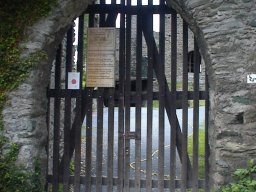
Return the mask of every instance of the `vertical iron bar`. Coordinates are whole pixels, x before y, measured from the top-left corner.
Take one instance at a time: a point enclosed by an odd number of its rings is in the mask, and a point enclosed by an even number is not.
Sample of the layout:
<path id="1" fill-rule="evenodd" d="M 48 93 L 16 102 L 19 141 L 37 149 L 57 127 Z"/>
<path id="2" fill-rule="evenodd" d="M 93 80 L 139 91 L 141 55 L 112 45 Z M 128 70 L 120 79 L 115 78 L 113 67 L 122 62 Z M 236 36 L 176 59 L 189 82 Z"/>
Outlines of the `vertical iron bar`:
<path id="1" fill-rule="evenodd" d="M 103 141 L 103 100 L 104 88 L 98 88 L 97 108 L 97 146 L 96 165 L 96 192 L 101 192 L 102 190 L 102 165 Z M 105 14 L 100 14 L 100 20 L 99 27 L 104 27 L 105 21 Z M 105 0 L 100 0 L 100 4 L 103 5 L 105 4 Z"/>
<path id="2" fill-rule="evenodd" d="M 115 89 L 113 88 L 109 88 L 109 92 L 108 107 L 108 163 L 107 174 L 108 184 L 107 182 L 108 188 L 108 192 L 112 192 L 113 190 L 113 153 L 114 139 L 114 107 L 115 97 L 114 99 Z"/>
<path id="3" fill-rule="evenodd" d="M 87 96 L 87 107 L 86 124 L 86 167 L 85 171 L 86 177 L 86 191 L 90 192 L 91 190 L 91 177 L 92 153 L 92 100 L 93 88 L 86 88 L 88 89 Z"/>
<path id="4" fill-rule="evenodd" d="M 158 188 L 159 192 L 163 192 L 164 190 L 164 160 L 165 152 L 164 154 L 165 134 L 164 130 L 165 102 L 165 83 L 164 79 L 165 75 L 164 65 L 165 55 L 165 15 L 162 11 L 160 14 L 160 22 L 159 43 L 159 47 L 160 65 L 158 66 L 159 70 L 159 121 L 159 145 L 158 147 L 159 151 L 158 156 L 159 154 L 158 163 Z M 164 6 L 165 2 L 164 0 L 161 0 L 160 3 L 161 6 Z"/>
<path id="5" fill-rule="evenodd" d="M 209 180 L 209 158 L 210 154 L 209 137 L 209 87 L 208 76 L 206 72 L 205 73 L 205 91 L 206 95 L 205 104 L 205 192 L 209 192 L 210 191 Z"/>
<path id="6" fill-rule="evenodd" d="M 76 192 L 80 192 L 80 184 L 81 164 L 81 123 L 82 119 L 81 114 L 81 110 L 82 98 L 81 100 L 82 94 L 82 87 L 83 67 L 83 52 L 84 52 L 83 48 L 84 42 L 83 44 L 84 32 L 84 15 L 83 15 L 79 17 L 78 34 L 78 51 L 77 68 L 77 72 L 81 73 L 80 74 L 80 81 L 79 90 L 76 97 L 76 111 L 78 119 L 78 123 L 79 122 L 76 128 L 75 139 L 75 171 L 74 190 Z"/>
<path id="7" fill-rule="evenodd" d="M 115 94 L 115 88 L 109 88 L 108 93 L 108 134 L 108 158 L 107 163 L 108 161 L 107 168 L 107 190 L 108 192 L 112 192 L 113 190 L 113 162 L 114 144 L 114 139 L 116 139 L 114 136 L 114 120 Z M 114 20 L 109 22 L 111 22 L 110 26 L 115 26 L 115 19 L 112 19 Z M 116 4 L 116 0 L 111 0 L 111 4 L 113 5 Z"/>
<path id="8" fill-rule="evenodd" d="M 63 190 L 64 192 L 68 192 L 69 190 L 69 186 L 70 168 L 69 170 L 70 164 L 70 157 L 69 159 L 70 153 L 70 139 L 71 119 L 71 93 L 69 89 L 68 91 L 68 73 L 72 71 L 73 55 L 73 35 L 74 31 L 73 26 L 68 30 L 67 35 L 66 55 L 66 79 L 65 77 L 66 83 L 65 87 L 66 91 L 65 103 L 64 132 L 64 154 L 63 173 Z"/>
<path id="9" fill-rule="evenodd" d="M 118 145 L 118 182 L 117 191 L 123 191 L 123 185 L 124 177 L 123 173 L 124 167 L 124 141 L 123 137 L 124 131 L 124 85 L 125 65 L 125 14 L 124 12 L 120 14 L 120 22 L 119 49 L 119 85 L 118 90 L 119 94 L 118 111 L 118 138 L 119 136 Z M 122 9 L 123 8 L 125 7 L 125 0 L 121 0 Z"/>
<path id="10" fill-rule="evenodd" d="M 135 191 L 139 192 L 140 190 L 141 182 L 140 184 L 141 178 L 141 128 L 141 112 L 142 100 L 141 96 L 142 92 L 142 17 L 140 13 L 138 13 L 137 17 L 137 21 L 136 48 L 136 125 L 135 129 L 137 138 L 135 141 Z M 141 0 L 138 0 L 137 5 L 139 10 L 140 9 L 142 4 Z"/>
<path id="11" fill-rule="evenodd" d="M 194 192 L 198 191 L 198 152 L 199 146 L 198 148 L 199 132 L 199 66 L 199 57 L 200 59 L 199 51 L 196 40 L 195 38 L 194 43 L 194 97 L 193 104 L 194 102 L 193 115 L 193 180 L 192 191 Z"/>
<path id="12" fill-rule="evenodd" d="M 159 63 L 161 63 L 160 61 L 158 52 L 156 44 L 154 38 L 153 41 L 153 62 L 153 68 L 155 72 L 157 80 L 159 81 L 159 77 L 160 75 L 158 67 Z M 166 108 L 165 108 L 169 122 L 171 118 L 170 115 L 171 102 L 170 93 L 169 87 L 166 86 L 165 88 L 166 92 L 165 99 Z M 177 147 L 178 152 L 181 157 L 182 150 L 181 152 L 182 133 L 179 125 L 177 116 L 176 114 L 177 129 L 176 131 L 177 135 L 176 139 Z M 148 36 L 146 25 L 143 25 L 144 28 L 143 29 L 144 36 L 147 44 L 148 45 L 150 41 L 149 34 Z M 189 172 L 188 173 L 188 177 L 191 178 L 192 178 L 192 167 L 189 159 L 187 156 L 188 162 L 188 164 L 187 164 Z M 166 79 L 164 76 L 165 81 L 166 83 Z"/>
<path id="13" fill-rule="evenodd" d="M 147 28 L 148 26 L 148 32 L 147 32 L 150 39 L 148 45 L 148 58 L 147 79 L 148 83 L 147 92 L 147 149 L 146 160 L 147 158 L 146 165 L 146 190 L 147 192 L 151 192 L 152 190 L 152 126 L 153 112 L 152 108 L 153 104 L 153 14 L 151 13 L 147 13 L 147 17 L 146 22 L 148 23 Z M 149 0 L 149 6 L 152 6 L 152 0 Z"/>
<path id="14" fill-rule="evenodd" d="M 48 101 L 47 106 L 47 116 L 46 114 L 47 118 L 46 120 L 47 122 L 47 139 L 46 150 L 47 156 L 46 169 L 47 167 L 45 176 L 46 180 L 44 188 L 46 192 L 47 190 L 48 192 L 49 187 L 49 183 L 50 183 L 48 178 L 49 172 L 49 162 L 50 158 L 49 149 L 51 139 L 50 138 L 50 133 L 51 129 L 50 128 L 51 124 L 50 122 L 52 113 L 51 112 L 51 97 L 47 96 Z M 50 85 L 48 85 L 48 90 L 50 89 Z"/>
<path id="15" fill-rule="evenodd" d="M 54 132 L 53 151 L 53 192 L 58 192 L 59 186 L 59 152 L 60 132 L 60 106 L 61 100 L 60 96 L 61 82 L 61 70 L 62 50 L 62 44 L 60 44 L 58 50 L 57 50 L 55 66 L 55 88 L 57 92 L 57 94 L 54 101 Z"/>
<path id="16" fill-rule="evenodd" d="M 177 13 L 173 13 L 171 16 L 171 96 L 173 104 L 171 108 L 171 139 L 170 144 L 171 142 L 170 162 L 170 191 L 174 191 L 175 189 L 176 163 L 176 128 L 177 130 L 176 121 L 176 105 L 177 107 L 176 100 L 176 92 L 177 64 Z"/>
<path id="17" fill-rule="evenodd" d="M 181 186 L 181 192 L 186 192 L 187 184 L 187 174 L 188 176 L 187 167 L 188 160 L 187 157 L 187 145 L 188 125 L 188 27 L 187 23 L 183 20 L 183 83 L 182 87 L 183 87 L 182 107 L 182 134 L 183 132 L 182 139 L 182 156 L 181 181 L 182 179 Z"/>
<path id="18" fill-rule="evenodd" d="M 93 88 L 87 88 L 87 105 L 86 124 L 86 167 L 85 171 L 86 177 L 86 191 L 90 192 L 91 190 L 91 176 L 92 171 L 91 170 L 92 164 L 91 160 L 92 162 L 92 100 Z M 89 27 L 93 27 L 94 25 L 94 19 L 95 15 L 93 14 L 89 14 Z"/>
<path id="19" fill-rule="evenodd" d="M 102 162 L 103 144 L 103 88 L 99 88 L 98 92 L 97 105 L 97 146 L 96 167 L 96 192 L 101 192 L 102 190 Z"/>
<path id="20" fill-rule="evenodd" d="M 100 21 L 99 26 L 102 27 L 104 26 L 105 22 L 105 14 L 102 14 L 101 12 L 100 17 Z M 105 4 L 105 0 L 100 0 L 100 5 L 104 5 Z"/>
<path id="21" fill-rule="evenodd" d="M 131 84 L 130 70 L 131 66 L 131 14 L 127 12 L 126 19 L 126 53 L 125 72 L 125 134 L 126 134 L 131 131 L 130 130 L 130 104 Z M 125 192 L 129 191 L 129 187 L 130 167 L 130 141 L 129 139 L 125 139 L 125 151 L 124 174 L 124 190 Z M 131 7 L 131 0 L 127 0 L 127 7 Z"/>

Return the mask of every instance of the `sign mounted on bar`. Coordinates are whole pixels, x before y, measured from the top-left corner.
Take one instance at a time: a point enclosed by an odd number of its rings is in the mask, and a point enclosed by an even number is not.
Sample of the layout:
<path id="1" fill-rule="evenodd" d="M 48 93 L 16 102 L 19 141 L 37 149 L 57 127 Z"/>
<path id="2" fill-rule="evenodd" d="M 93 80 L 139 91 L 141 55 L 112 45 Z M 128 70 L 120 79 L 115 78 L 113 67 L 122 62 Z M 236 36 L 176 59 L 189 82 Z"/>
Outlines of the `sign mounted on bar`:
<path id="1" fill-rule="evenodd" d="M 115 63 L 116 41 L 116 33 L 115 35 L 116 29 L 114 28 L 88 28 L 88 42 L 87 55 L 86 78 L 87 76 L 86 83 L 86 87 L 115 87 Z"/>
<path id="2" fill-rule="evenodd" d="M 80 87 L 80 73 L 78 72 L 68 72 L 68 89 L 79 89 Z"/>

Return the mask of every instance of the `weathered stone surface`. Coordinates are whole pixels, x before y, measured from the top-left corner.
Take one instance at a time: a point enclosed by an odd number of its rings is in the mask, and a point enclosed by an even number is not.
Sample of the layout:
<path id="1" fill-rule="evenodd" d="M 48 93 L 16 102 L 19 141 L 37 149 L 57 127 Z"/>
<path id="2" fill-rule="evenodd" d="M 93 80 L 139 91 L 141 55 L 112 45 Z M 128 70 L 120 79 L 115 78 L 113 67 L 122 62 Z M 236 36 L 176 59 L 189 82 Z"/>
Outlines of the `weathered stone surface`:
<path id="1" fill-rule="evenodd" d="M 255 119 L 256 109 L 255 97 L 256 93 L 255 84 L 246 84 L 246 78 L 247 74 L 256 73 L 256 34 L 255 21 L 256 3 L 252 0 L 234 0 L 230 1 L 218 0 L 168 0 L 168 4 L 176 9 L 189 24 L 197 39 L 206 66 L 206 70 L 209 77 L 210 91 L 210 143 L 211 153 L 210 162 L 211 166 L 210 175 L 213 187 L 217 187 L 224 183 L 228 183 L 231 179 L 231 172 L 239 166 L 244 166 L 247 159 L 256 158 L 255 137 L 255 132 L 256 123 Z M 79 15 L 86 8 L 88 1 L 76 0 L 66 0 L 64 1 L 59 1 L 59 6 L 51 13 L 49 17 L 43 19 L 27 30 L 28 37 L 28 41 L 22 45 L 26 48 L 23 55 L 26 56 L 33 52 L 37 49 L 46 51 L 49 57 L 47 61 L 43 61 L 39 62 L 31 73 L 28 79 L 16 90 L 10 93 L 3 114 L 6 133 L 11 140 L 18 143 L 22 146 L 19 158 L 20 161 L 30 167 L 33 159 L 37 156 L 45 157 L 44 147 L 47 133 L 45 116 L 46 112 L 46 87 L 49 82 L 49 77 L 51 65 L 56 48 L 68 26 L 72 24 L 72 19 Z"/>
<path id="2" fill-rule="evenodd" d="M 35 64 L 35 66 L 29 76 L 16 90 L 9 93 L 7 102 L 3 111 L 4 123 L 6 134 L 12 141 L 18 143 L 21 147 L 18 162 L 23 164 L 30 168 L 31 168 L 36 157 L 41 157 L 43 163 L 46 162 L 46 151 L 45 149 L 47 137 L 47 129 L 46 120 L 47 104 L 46 89 L 50 81 L 50 72 L 53 59 L 57 46 L 63 38 L 65 32 L 73 23 L 73 19 L 80 15 L 86 8 L 89 2 L 90 1 L 78 0 L 67 0 L 63 1 L 60 1 L 57 7 L 51 12 L 47 18 L 43 18 L 34 25 L 26 29 L 27 37 L 27 41 L 21 45 L 24 47 L 23 58 L 38 50 L 42 50 L 46 52 L 48 56 L 48 60 L 43 60 Z"/>
<path id="3" fill-rule="evenodd" d="M 250 22 L 250 24 L 252 27 L 256 27 L 256 18 L 253 18 Z"/>
<path id="4" fill-rule="evenodd" d="M 181 13 L 185 19 L 189 21 L 191 27 L 200 43 L 200 48 L 206 63 L 206 69 L 209 75 L 211 104 L 210 128 L 211 166 L 211 171 L 210 176 L 214 186 L 229 182 L 231 178 L 230 172 L 240 166 L 246 165 L 246 160 L 250 158 L 255 158 L 255 135 L 252 126 L 256 127 L 255 120 L 256 106 L 254 101 L 255 95 L 255 85 L 250 85 L 246 83 L 246 76 L 251 73 L 255 73 L 256 69 L 256 62 L 254 54 L 256 47 L 256 31 L 254 27 L 254 13 L 256 9 L 255 2 L 247 0 L 245 1 L 238 0 L 226 1 L 195 1 L 181 0 L 177 1 L 169 0 L 169 4 L 174 6 Z M 229 166 L 223 166 L 224 164 Z"/>

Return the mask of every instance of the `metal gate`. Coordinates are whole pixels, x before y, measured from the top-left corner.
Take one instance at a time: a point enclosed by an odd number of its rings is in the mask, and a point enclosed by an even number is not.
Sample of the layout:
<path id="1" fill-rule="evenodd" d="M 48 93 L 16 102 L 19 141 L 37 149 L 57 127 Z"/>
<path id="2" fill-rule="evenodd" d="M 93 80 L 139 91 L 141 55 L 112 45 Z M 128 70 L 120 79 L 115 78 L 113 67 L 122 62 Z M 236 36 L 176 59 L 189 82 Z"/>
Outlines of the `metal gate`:
<path id="1" fill-rule="evenodd" d="M 48 90 L 49 105 L 48 116 L 48 166 L 46 190 L 55 192 L 60 191 L 109 191 L 175 191 L 175 189 L 197 191 L 201 188 L 209 192 L 208 179 L 209 166 L 208 159 L 209 155 L 208 138 L 208 96 L 207 77 L 204 73 L 203 64 L 196 42 L 192 36 L 192 43 L 188 26 L 173 9 L 169 8 L 164 0 L 156 4 L 151 0 L 146 1 L 137 0 L 136 5 L 130 0 L 123 0 L 119 1 L 111 0 L 111 4 L 106 4 L 105 0 L 100 0 L 99 4 L 90 5 L 83 15 L 79 17 L 78 30 L 78 45 L 73 45 L 75 37 L 73 26 L 68 30 L 66 37 L 58 48 L 52 72 L 52 82 Z M 84 85 L 85 77 L 85 71 L 87 27 L 114 27 L 118 25 L 118 52 L 117 65 L 118 75 L 115 88 L 89 88 Z M 80 88 L 76 90 L 68 90 L 68 75 L 71 71 L 80 73 Z M 154 14 L 159 17 L 159 32 L 152 31 L 155 24 Z M 77 62 L 73 55 L 77 49 Z M 193 47 L 193 58 L 191 54 L 191 43 Z M 193 70 L 188 69 L 192 66 Z"/>

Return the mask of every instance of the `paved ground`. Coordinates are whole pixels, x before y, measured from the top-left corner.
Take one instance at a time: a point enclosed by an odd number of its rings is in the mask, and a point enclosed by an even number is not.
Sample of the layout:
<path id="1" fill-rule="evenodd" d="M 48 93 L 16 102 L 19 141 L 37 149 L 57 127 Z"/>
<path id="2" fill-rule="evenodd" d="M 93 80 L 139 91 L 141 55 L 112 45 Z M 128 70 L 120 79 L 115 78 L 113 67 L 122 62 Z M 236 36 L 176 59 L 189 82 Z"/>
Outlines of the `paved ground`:
<path id="1" fill-rule="evenodd" d="M 158 157 L 158 140 L 159 142 L 158 135 L 158 110 L 154 108 L 153 113 L 153 141 L 152 145 L 153 149 L 152 154 L 152 164 L 154 173 L 157 173 Z M 145 160 L 146 154 L 146 119 L 147 114 L 146 112 L 146 108 L 142 108 L 142 117 L 141 148 L 141 157 L 142 177 L 146 177 L 145 176 L 144 172 L 146 164 Z M 108 132 L 107 133 L 108 125 L 108 115 L 107 108 L 104 108 L 104 117 L 103 150 L 103 175 L 107 175 L 107 154 L 108 146 L 107 142 Z M 117 136 L 118 132 L 118 109 L 115 109 L 115 114 L 114 123 L 115 127 L 114 140 L 114 176 L 117 176 L 117 164 L 118 138 Z M 96 112 L 93 115 L 93 136 L 92 140 L 93 144 L 93 159 L 92 163 L 93 169 L 92 171 L 95 175 L 96 167 L 97 131 L 97 121 Z M 170 155 L 169 150 L 170 152 L 170 127 L 167 115 L 165 117 L 165 162 L 169 162 Z M 131 140 L 130 158 L 131 166 L 131 172 L 130 177 L 133 178 L 134 172 L 133 168 L 134 164 L 133 163 L 135 159 L 135 144 L 134 140 Z M 193 113 L 192 109 L 189 109 L 188 116 L 188 125 L 189 123 L 188 132 L 190 134 L 192 134 L 193 117 Z M 131 108 L 131 130 L 135 130 L 135 108 Z M 203 125 L 204 119 L 204 107 L 200 107 L 199 112 L 199 123 Z M 178 109 L 176 113 L 181 125 L 182 119 L 182 110 Z M 179 175 L 180 169 L 179 163 L 179 159 L 177 156 L 177 165 L 176 174 Z M 166 169 L 165 175 L 168 176 L 169 168 L 169 163 L 165 163 L 165 171 Z M 85 137 L 85 129 L 81 132 Z"/>

